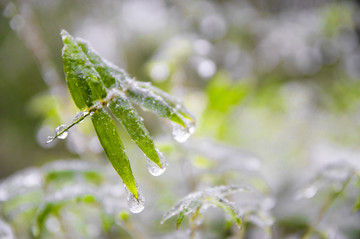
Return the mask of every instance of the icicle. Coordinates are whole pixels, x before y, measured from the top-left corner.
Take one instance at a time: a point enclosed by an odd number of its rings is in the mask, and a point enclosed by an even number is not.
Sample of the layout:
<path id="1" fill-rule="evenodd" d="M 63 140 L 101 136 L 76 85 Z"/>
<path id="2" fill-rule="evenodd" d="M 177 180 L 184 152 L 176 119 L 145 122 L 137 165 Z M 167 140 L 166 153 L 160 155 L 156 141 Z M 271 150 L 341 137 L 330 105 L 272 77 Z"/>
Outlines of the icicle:
<path id="1" fill-rule="evenodd" d="M 65 125 L 61 125 L 57 127 L 56 128 L 55 130 L 56 134 L 58 134 L 62 131 L 68 127 Z M 57 137 L 57 138 L 61 139 L 65 139 L 68 135 L 68 133 L 69 132 L 65 131 L 64 132 Z"/>
<path id="2" fill-rule="evenodd" d="M 145 199 L 142 195 L 140 190 L 139 189 L 138 184 L 137 186 L 138 196 L 137 200 L 135 197 L 128 189 L 125 185 L 124 185 L 127 195 L 127 199 L 130 212 L 135 213 L 140 213 L 144 208 L 145 203 Z"/>
<path id="3" fill-rule="evenodd" d="M 159 166 L 149 159 L 147 161 L 148 165 L 148 169 L 149 173 L 153 175 L 154 176 L 159 176 L 164 173 L 164 172 L 166 169 L 167 163 L 162 153 L 156 149 L 158 156 L 159 156 L 162 167 L 160 168 Z"/>

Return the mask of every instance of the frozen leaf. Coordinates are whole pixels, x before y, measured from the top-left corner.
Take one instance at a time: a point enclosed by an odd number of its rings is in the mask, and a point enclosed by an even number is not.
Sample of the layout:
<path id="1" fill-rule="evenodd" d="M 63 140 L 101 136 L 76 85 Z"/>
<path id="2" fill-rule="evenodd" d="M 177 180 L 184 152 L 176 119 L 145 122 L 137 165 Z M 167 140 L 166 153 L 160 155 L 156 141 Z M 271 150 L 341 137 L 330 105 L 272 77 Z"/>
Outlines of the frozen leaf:
<path id="1" fill-rule="evenodd" d="M 161 90 L 151 85 L 151 83 L 137 82 L 138 86 L 143 87 L 141 88 L 147 89 L 163 98 L 167 103 L 168 104 L 175 109 L 184 117 L 189 120 L 193 122 L 195 122 L 195 118 L 194 117 L 187 109 L 180 100 Z"/>
<path id="2" fill-rule="evenodd" d="M 134 83 L 129 88 L 126 92 L 127 97 L 134 102 L 139 105 L 157 114 L 162 117 L 167 118 L 176 123 L 184 127 L 187 127 L 182 116 L 177 113 L 175 109 L 170 106 L 162 97 L 154 93 L 148 89 L 146 89 Z"/>
<path id="3" fill-rule="evenodd" d="M 83 100 L 87 107 L 91 107 L 96 100 L 100 100 L 105 98 L 107 94 L 106 90 L 103 83 L 100 78 L 98 73 L 89 59 L 85 54 L 82 49 L 64 29 L 61 33 L 64 45 L 63 51 L 62 51 L 64 67 L 69 88 L 71 94 L 73 98 L 79 109 L 83 109 L 85 107 L 78 107 L 84 105 L 81 103 L 77 103 L 79 97 L 81 96 L 77 96 L 79 89 Z M 75 91 L 74 88 L 78 88 Z"/>
<path id="4" fill-rule="evenodd" d="M 119 135 L 114 122 L 108 113 L 102 108 L 95 112 L 91 117 L 94 127 L 100 142 L 107 156 L 114 168 L 122 179 L 124 183 L 130 192 L 138 199 L 138 195 L 134 177 L 131 169 L 129 161 L 126 154 Z"/>
<path id="5" fill-rule="evenodd" d="M 220 186 L 216 187 L 210 188 L 204 190 L 192 193 L 188 195 L 182 199 L 173 207 L 167 212 L 163 216 L 161 223 L 163 223 L 174 215 L 179 214 L 177 222 L 177 228 L 180 225 L 185 215 L 187 215 L 201 209 L 206 210 L 210 206 L 214 206 L 218 207 L 222 209 L 233 218 L 236 223 L 240 226 L 241 225 L 241 221 L 238 210 L 232 203 L 225 198 L 227 195 L 238 192 L 252 192 L 249 188 L 245 187 L 233 186 Z"/>
<path id="6" fill-rule="evenodd" d="M 227 214 L 231 216 L 234 221 L 235 221 L 240 228 L 241 225 L 241 220 L 239 217 L 237 210 L 231 202 L 226 199 L 212 196 L 208 196 L 205 198 L 205 202 L 209 203 L 218 207 L 224 210 Z"/>
<path id="7" fill-rule="evenodd" d="M 123 82 L 124 83 L 126 83 L 130 79 L 126 72 L 119 68 L 115 66 L 111 63 L 105 60 L 101 57 L 99 55 L 85 40 L 78 38 L 76 40 L 77 44 L 81 47 L 83 51 L 91 62 L 96 70 L 99 74 L 104 84 L 107 89 L 121 88 L 122 91 Z"/>
<path id="8" fill-rule="evenodd" d="M 109 107 L 116 118 L 120 121 L 127 131 L 132 139 L 139 147 L 150 160 L 155 163 L 158 167 L 163 168 L 167 167 L 165 162 L 161 162 L 159 155 L 155 147 L 154 143 L 141 118 L 128 100 L 122 95 L 121 95 L 109 103 Z"/>

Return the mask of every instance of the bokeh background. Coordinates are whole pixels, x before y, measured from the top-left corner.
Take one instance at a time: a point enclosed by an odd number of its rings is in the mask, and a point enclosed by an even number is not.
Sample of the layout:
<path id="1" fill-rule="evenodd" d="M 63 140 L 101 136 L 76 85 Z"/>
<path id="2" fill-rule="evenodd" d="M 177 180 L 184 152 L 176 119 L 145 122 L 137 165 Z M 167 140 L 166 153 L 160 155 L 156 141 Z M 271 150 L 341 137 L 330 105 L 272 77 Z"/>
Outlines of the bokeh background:
<path id="1" fill-rule="evenodd" d="M 203 1 L 181 0 L 124 0 L 120 1 L 66 0 L 2 0 L 0 24 L 0 178 L 4 178 L 21 169 L 31 166 L 40 166 L 57 159 L 79 159 L 97 161 L 106 161 L 88 119 L 71 130 L 68 139 L 45 145 L 46 137 L 54 134 L 54 128 L 62 123 L 69 123 L 77 111 L 67 91 L 61 57 L 62 42 L 59 34 L 62 28 L 74 36 L 86 39 L 105 58 L 124 69 L 139 81 L 146 81 L 180 98 L 197 118 L 197 130 L 188 142 L 181 146 L 171 139 L 171 126 L 168 122 L 140 109 L 146 124 L 161 149 L 170 151 L 173 144 L 181 150 L 176 154 L 167 153 L 169 174 L 151 180 L 153 184 L 145 183 L 152 176 L 140 173 L 147 168 L 138 159 L 132 164 L 138 181 L 151 191 L 159 190 L 180 161 L 183 168 L 192 168 L 193 175 L 185 183 L 177 179 L 175 195 L 180 197 L 202 185 L 212 185 L 224 182 L 242 183 L 247 174 L 231 172 L 229 181 L 219 179 L 215 175 L 243 167 L 248 171 L 261 170 L 261 174 L 279 206 L 274 213 L 280 217 L 291 213 L 293 203 L 287 202 L 293 190 L 331 163 L 350 162 L 352 166 L 360 168 L 360 18 L 358 1 L 305 0 L 240 1 L 232 0 Z M 130 157 L 141 158 L 141 154 L 123 130 L 122 132 Z M 350 194 L 356 196 L 357 190 L 351 187 Z M 183 174 L 171 176 L 180 178 L 189 171 L 183 170 Z M 250 160 L 241 161 L 241 157 Z"/>

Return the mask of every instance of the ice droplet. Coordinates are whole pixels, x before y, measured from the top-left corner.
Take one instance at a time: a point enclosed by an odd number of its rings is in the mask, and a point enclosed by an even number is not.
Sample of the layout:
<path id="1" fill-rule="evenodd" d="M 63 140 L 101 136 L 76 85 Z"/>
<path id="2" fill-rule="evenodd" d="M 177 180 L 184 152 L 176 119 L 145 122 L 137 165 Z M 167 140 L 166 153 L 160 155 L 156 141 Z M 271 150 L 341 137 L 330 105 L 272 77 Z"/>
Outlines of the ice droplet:
<path id="1" fill-rule="evenodd" d="M 88 114 L 90 113 L 86 111 L 84 111 L 80 112 L 76 113 L 76 114 L 72 120 L 72 123 L 74 123 L 82 118 Z M 80 123 L 83 119 L 79 122 L 77 123 Z"/>
<path id="2" fill-rule="evenodd" d="M 124 185 L 127 195 L 127 199 L 130 212 L 135 213 L 140 213 L 144 208 L 145 203 L 145 199 L 142 195 L 140 190 L 139 189 L 138 184 L 137 186 L 138 196 L 137 200 L 135 197 L 128 189 L 125 185 Z"/>
<path id="3" fill-rule="evenodd" d="M 67 126 L 65 125 L 62 125 L 58 126 L 55 130 L 56 134 L 58 134 L 63 131 L 63 130 L 67 128 Z M 68 136 L 68 132 L 66 131 L 65 131 L 57 137 L 60 139 L 64 139 Z"/>
<path id="4" fill-rule="evenodd" d="M 148 169 L 149 173 L 153 175 L 154 176 L 159 176 L 164 173 L 164 172 L 166 169 L 167 163 L 162 153 L 156 149 L 158 156 L 159 156 L 162 167 L 160 168 L 159 166 L 149 159 L 147 161 L 148 165 Z"/>
<path id="5" fill-rule="evenodd" d="M 173 130 L 172 134 L 174 139 L 180 143 L 182 143 L 186 141 L 190 136 L 190 135 L 194 133 L 195 129 L 195 124 L 191 122 L 186 122 L 186 126 L 188 127 L 184 127 L 178 124 L 172 122 Z"/>

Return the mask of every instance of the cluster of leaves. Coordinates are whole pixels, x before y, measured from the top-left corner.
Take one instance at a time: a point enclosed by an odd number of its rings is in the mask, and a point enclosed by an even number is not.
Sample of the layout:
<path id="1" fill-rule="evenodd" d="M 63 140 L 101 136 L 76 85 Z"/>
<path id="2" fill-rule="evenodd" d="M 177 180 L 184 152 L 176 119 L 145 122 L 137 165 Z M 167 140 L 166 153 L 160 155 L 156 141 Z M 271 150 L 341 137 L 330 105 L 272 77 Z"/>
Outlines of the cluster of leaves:
<path id="1" fill-rule="evenodd" d="M 82 111 L 74 119 L 72 124 L 58 128 L 57 133 L 54 137 L 50 138 L 48 142 L 67 133 L 67 130 L 74 125 L 82 121 L 86 116 L 91 115 L 92 122 L 100 142 L 109 160 L 122 179 L 128 190 L 138 199 L 139 195 L 134 176 L 131 169 L 130 164 L 115 124 L 114 119 L 122 123 L 132 139 L 144 153 L 149 160 L 149 167 L 153 170 L 155 175 L 165 170 L 166 163 L 162 155 L 156 148 L 153 141 L 142 120 L 130 102 L 133 102 L 165 118 L 167 118 L 179 125 L 178 134 L 190 135 L 193 131 L 194 125 L 194 120 L 192 116 L 180 102 L 164 92 L 148 84 L 138 82 L 131 78 L 122 70 L 114 66 L 110 63 L 104 60 L 82 39 L 75 39 L 64 30 L 61 33 L 64 45 L 62 53 L 65 73 L 69 90 L 72 97 L 77 107 Z"/>
<path id="2" fill-rule="evenodd" d="M 37 238 L 49 237 L 54 238 L 66 237 L 66 234 L 72 231 L 80 233 L 77 237 L 84 236 L 88 238 L 92 238 L 86 229 L 85 218 L 93 218 L 89 221 L 100 219 L 100 224 L 105 232 L 113 225 L 120 212 L 127 209 L 126 203 L 120 203 L 126 195 L 119 190 L 124 186 L 119 181 L 117 175 L 108 167 L 101 164 L 93 163 L 82 161 L 57 161 L 47 164 L 40 168 L 32 168 L 21 171 L 4 181 L 0 185 L 0 208 L 1 216 L 5 221 L 11 225 L 9 233 L 2 235 L 6 238 L 14 238 L 14 233 L 22 238 L 29 238 L 29 236 Z M 65 227 L 72 227 L 73 224 L 81 229 L 73 230 Z M 0 234 L 4 233 L 4 227 L 1 227 Z M 80 215 L 76 217 L 70 216 L 69 214 Z M 73 223 L 67 223 L 68 219 Z M 52 221 L 52 225 L 48 223 Z"/>

